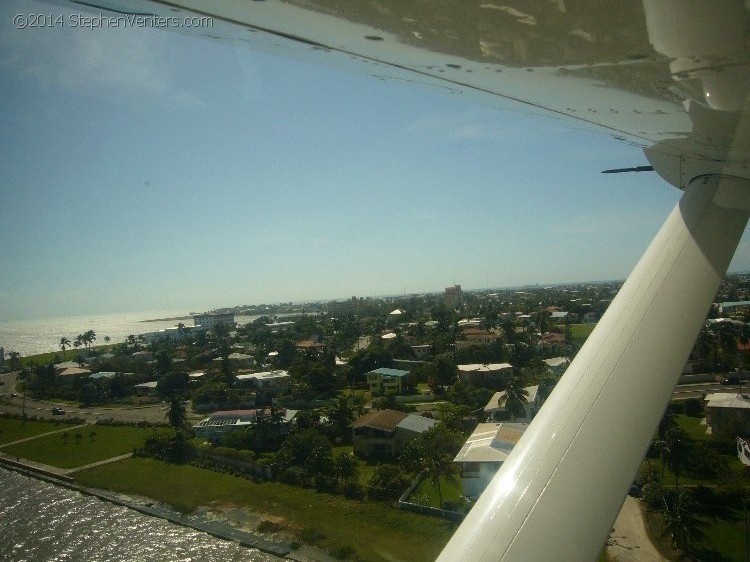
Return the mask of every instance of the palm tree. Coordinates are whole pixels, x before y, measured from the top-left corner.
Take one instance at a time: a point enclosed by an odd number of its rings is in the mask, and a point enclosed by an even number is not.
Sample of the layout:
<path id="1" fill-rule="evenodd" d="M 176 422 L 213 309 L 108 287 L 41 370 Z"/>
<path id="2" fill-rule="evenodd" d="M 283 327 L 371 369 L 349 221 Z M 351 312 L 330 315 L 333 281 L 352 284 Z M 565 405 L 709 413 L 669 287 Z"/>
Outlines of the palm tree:
<path id="1" fill-rule="evenodd" d="M 659 443 L 659 447 L 662 458 L 662 478 L 663 476 L 664 463 L 675 476 L 675 487 L 679 491 L 679 474 L 689 461 L 689 438 L 686 432 L 677 425 L 666 430 L 664 437 Z"/>
<path id="2" fill-rule="evenodd" d="M 173 395 L 170 400 L 169 409 L 166 416 L 168 419 L 170 424 L 177 432 L 178 436 L 182 436 L 182 431 L 187 423 L 187 416 L 185 404 L 178 396 Z"/>
<path id="3" fill-rule="evenodd" d="M 358 463 L 351 453 L 347 452 L 343 452 L 335 458 L 334 464 L 335 470 L 340 479 L 340 485 L 342 489 L 352 480 L 356 478 L 359 472 Z"/>
<path id="4" fill-rule="evenodd" d="M 431 455 L 428 450 L 428 456 L 424 458 L 424 466 L 428 476 L 432 482 L 438 493 L 440 508 L 442 509 L 444 504 L 440 480 L 455 481 L 455 474 L 456 468 L 450 455 L 440 454 Z"/>
<path id="5" fill-rule="evenodd" d="M 60 340 L 59 346 L 62 350 L 63 354 L 63 361 L 65 361 L 65 354 L 66 348 L 70 347 L 71 346 L 71 342 L 67 337 L 63 336 Z"/>
<path id="6" fill-rule="evenodd" d="M 90 352 L 90 350 L 91 346 L 96 339 L 96 335 L 94 331 L 92 330 L 87 330 L 83 335 L 83 341 L 87 346 L 88 351 Z"/>
<path id="7" fill-rule="evenodd" d="M 526 413 L 525 406 L 528 400 L 528 393 L 523 386 L 523 380 L 519 377 L 513 377 L 506 391 L 506 396 L 505 407 L 512 419 L 519 417 L 524 417 Z"/>
<path id="8" fill-rule="evenodd" d="M 664 533 L 671 536 L 673 545 L 682 553 L 687 553 L 691 542 L 700 542 L 704 535 L 702 528 L 705 524 L 697 517 L 688 497 L 684 490 L 673 494 L 669 494 L 663 498 L 664 504 L 663 514 L 664 518 Z"/>

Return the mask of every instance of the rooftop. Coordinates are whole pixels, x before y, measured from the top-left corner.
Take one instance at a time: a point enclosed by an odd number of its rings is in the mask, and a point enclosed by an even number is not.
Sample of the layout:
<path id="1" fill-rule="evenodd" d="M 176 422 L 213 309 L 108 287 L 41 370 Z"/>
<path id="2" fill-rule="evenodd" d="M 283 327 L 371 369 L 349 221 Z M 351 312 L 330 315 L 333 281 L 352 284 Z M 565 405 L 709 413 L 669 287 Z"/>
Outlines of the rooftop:
<path id="1" fill-rule="evenodd" d="M 484 423 L 478 424 L 474 431 L 454 459 L 454 462 L 504 462 L 513 448 L 525 431 L 529 424 L 502 422 L 500 423 Z"/>

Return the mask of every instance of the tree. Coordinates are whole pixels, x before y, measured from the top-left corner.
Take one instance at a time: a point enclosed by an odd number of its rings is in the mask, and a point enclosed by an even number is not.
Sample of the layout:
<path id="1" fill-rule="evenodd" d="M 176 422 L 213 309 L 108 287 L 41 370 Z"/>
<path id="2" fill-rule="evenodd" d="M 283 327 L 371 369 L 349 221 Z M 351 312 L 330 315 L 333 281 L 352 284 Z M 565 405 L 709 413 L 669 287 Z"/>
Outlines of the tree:
<path id="1" fill-rule="evenodd" d="M 20 353 L 16 351 L 10 351 L 8 355 L 9 355 L 10 367 L 12 371 L 20 370 L 21 366 L 20 359 Z"/>
<path id="2" fill-rule="evenodd" d="M 351 453 L 344 451 L 335 458 L 334 463 L 334 468 L 337 475 L 342 489 L 352 480 L 356 479 L 359 471 L 357 461 Z"/>
<path id="3" fill-rule="evenodd" d="M 675 487 L 679 490 L 679 476 L 683 468 L 685 468 L 690 461 L 690 444 L 688 434 L 678 426 L 667 429 L 663 439 L 658 442 L 658 446 L 662 457 L 662 478 L 663 476 L 664 463 L 674 475 L 675 479 Z"/>
<path id="4" fill-rule="evenodd" d="M 702 528 L 705 524 L 695 515 L 695 511 L 687 495 L 684 490 L 665 495 L 663 499 L 664 505 L 662 513 L 664 518 L 664 534 L 671 536 L 673 545 L 682 553 L 687 553 L 691 543 L 702 541 L 704 534 Z"/>
<path id="5" fill-rule="evenodd" d="M 425 460 L 425 467 L 427 474 L 438 493 L 439 498 L 440 508 L 442 509 L 444 504 L 442 495 L 441 480 L 451 481 L 455 481 L 455 476 L 456 468 L 453 462 L 453 457 L 448 455 L 429 455 Z"/>
<path id="6" fill-rule="evenodd" d="M 185 427 L 187 423 L 187 416 L 186 407 L 183 401 L 176 395 L 172 395 L 170 399 L 169 409 L 166 415 L 170 424 L 176 431 L 178 436 L 182 437 L 182 431 Z"/>
<path id="7" fill-rule="evenodd" d="M 351 395 L 339 394 L 324 410 L 325 414 L 328 419 L 330 430 L 333 437 L 337 438 L 344 442 L 349 442 L 351 439 L 351 433 L 350 424 L 355 420 L 357 408 L 354 399 Z"/>
<path id="8" fill-rule="evenodd" d="M 62 350 L 63 354 L 63 360 L 65 360 L 65 352 L 67 347 L 68 349 L 71 345 L 71 341 L 66 337 L 64 336 L 60 338 L 59 346 Z"/>
<path id="9" fill-rule="evenodd" d="M 527 404 L 528 398 L 528 394 L 523 385 L 524 383 L 521 377 L 513 377 L 510 382 L 508 387 L 506 390 L 506 396 L 505 407 L 513 420 L 518 417 L 525 417 L 526 413 L 525 404 Z"/>

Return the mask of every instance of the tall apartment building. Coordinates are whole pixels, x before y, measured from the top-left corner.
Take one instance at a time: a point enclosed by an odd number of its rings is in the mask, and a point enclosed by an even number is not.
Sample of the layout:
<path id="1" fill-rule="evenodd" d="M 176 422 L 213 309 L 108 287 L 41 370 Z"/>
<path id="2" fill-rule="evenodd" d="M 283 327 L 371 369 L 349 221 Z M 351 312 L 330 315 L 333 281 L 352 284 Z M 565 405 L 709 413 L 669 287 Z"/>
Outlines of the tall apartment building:
<path id="1" fill-rule="evenodd" d="M 454 286 L 445 288 L 443 298 L 445 306 L 450 309 L 454 309 L 460 307 L 463 303 L 463 295 L 462 290 L 460 285 L 454 285 Z"/>

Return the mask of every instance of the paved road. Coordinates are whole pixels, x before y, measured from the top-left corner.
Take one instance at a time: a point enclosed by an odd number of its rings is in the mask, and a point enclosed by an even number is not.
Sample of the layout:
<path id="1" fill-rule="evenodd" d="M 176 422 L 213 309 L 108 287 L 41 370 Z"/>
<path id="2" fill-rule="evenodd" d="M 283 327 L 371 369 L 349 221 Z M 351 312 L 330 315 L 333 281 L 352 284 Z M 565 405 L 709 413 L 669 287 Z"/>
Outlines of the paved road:
<path id="1" fill-rule="evenodd" d="M 23 394 L 17 392 L 15 373 L 0 375 L 0 381 L 5 382 L 0 388 L 0 411 L 20 415 L 25 411 L 26 415 L 43 418 L 58 419 L 76 417 L 82 418 L 93 424 L 97 419 L 107 419 L 111 418 L 118 421 L 133 423 L 144 421 L 150 423 L 165 423 L 168 409 L 168 405 L 162 403 L 145 406 L 123 406 L 82 408 L 49 401 L 41 401 L 26 399 L 24 405 Z M 188 421 L 197 421 L 206 416 L 193 414 L 188 407 Z M 52 408 L 59 406 L 66 410 L 63 416 L 52 415 Z M 12 398 L 13 393 L 18 395 Z"/>
<path id="2" fill-rule="evenodd" d="M 607 543 L 607 550 L 608 560 L 619 562 L 660 562 L 668 560 L 658 552 L 649 539 L 638 500 L 628 495 L 615 522 L 614 529 Z"/>

